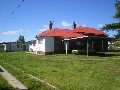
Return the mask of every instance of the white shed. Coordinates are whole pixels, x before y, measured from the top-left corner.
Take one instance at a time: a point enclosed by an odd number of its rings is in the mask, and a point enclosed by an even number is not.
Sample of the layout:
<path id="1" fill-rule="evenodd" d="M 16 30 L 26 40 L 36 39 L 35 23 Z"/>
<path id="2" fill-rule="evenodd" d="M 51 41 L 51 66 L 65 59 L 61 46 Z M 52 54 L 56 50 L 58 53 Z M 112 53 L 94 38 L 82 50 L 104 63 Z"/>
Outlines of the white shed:
<path id="1" fill-rule="evenodd" d="M 33 40 L 29 46 L 29 51 L 38 53 L 42 54 L 46 54 L 46 52 L 49 53 L 54 52 L 54 37 L 39 37 L 41 38 L 37 38 L 36 40 Z"/>
<path id="2" fill-rule="evenodd" d="M 25 44 L 13 42 L 2 42 L 4 43 L 0 43 L 2 45 L 4 45 L 4 51 L 9 52 L 10 52 L 13 51 L 11 52 L 18 51 L 28 51 L 29 47 L 29 46 L 28 42 L 24 43 Z"/>

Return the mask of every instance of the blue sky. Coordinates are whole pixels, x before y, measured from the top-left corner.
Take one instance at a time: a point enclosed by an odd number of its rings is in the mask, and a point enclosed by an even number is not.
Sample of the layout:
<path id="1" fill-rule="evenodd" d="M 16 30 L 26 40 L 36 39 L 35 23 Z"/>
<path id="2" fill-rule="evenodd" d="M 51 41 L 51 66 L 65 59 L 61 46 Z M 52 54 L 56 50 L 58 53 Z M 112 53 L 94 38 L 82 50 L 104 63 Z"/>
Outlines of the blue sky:
<path id="1" fill-rule="evenodd" d="M 44 30 L 48 28 L 48 25 L 50 20 L 54 21 L 53 26 L 53 28 L 62 28 L 71 29 L 72 27 L 71 25 L 74 20 L 78 26 L 81 25 L 90 27 L 98 29 L 103 25 L 109 23 L 115 22 L 118 21 L 112 18 L 115 13 L 115 8 L 114 6 L 115 0 L 0 0 L 0 42 L 12 42 L 17 41 L 17 40 L 20 34 L 24 36 L 26 41 L 29 41 L 35 39 L 35 36 L 39 34 Z M 109 32 L 107 33 L 111 36 L 117 32 Z"/>

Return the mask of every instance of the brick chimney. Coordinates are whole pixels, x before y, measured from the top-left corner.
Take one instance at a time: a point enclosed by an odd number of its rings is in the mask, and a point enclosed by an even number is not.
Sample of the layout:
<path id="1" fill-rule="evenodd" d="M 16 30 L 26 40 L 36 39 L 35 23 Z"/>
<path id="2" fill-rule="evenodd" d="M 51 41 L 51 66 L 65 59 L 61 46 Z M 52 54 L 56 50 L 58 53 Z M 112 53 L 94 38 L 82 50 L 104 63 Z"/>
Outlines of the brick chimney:
<path id="1" fill-rule="evenodd" d="M 72 26 L 74 30 L 75 29 L 77 25 L 76 24 L 74 21 Z"/>
<path id="2" fill-rule="evenodd" d="M 49 30 L 53 29 L 52 28 L 52 24 L 53 25 L 52 21 L 50 21 L 49 26 Z"/>

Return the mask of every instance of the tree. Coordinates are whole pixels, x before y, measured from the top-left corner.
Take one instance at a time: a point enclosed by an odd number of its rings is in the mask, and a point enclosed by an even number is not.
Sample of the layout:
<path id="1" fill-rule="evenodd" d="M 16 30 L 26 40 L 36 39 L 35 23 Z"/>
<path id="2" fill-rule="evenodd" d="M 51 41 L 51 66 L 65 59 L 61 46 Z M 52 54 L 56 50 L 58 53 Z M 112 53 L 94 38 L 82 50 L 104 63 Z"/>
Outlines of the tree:
<path id="1" fill-rule="evenodd" d="M 24 36 L 20 35 L 17 41 L 17 43 L 25 43 L 25 41 Z"/>
<path id="2" fill-rule="evenodd" d="M 116 0 L 115 6 L 116 8 L 116 14 L 115 12 L 114 18 L 119 19 L 120 21 L 120 0 Z"/>
<path id="3" fill-rule="evenodd" d="M 114 38 L 120 38 L 120 0 L 116 0 L 115 6 L 116 10 L 116 12 L 114 16 L 112 17 L 118 20 L 118 22 L 116 23 L 106 24 L 100 29 L 104 30 L 108 30 L 107 31 L 111 30 L 114 31 L 114 30 L 118 31 L 117 35 L 113 35 L 116 37 Z"/>

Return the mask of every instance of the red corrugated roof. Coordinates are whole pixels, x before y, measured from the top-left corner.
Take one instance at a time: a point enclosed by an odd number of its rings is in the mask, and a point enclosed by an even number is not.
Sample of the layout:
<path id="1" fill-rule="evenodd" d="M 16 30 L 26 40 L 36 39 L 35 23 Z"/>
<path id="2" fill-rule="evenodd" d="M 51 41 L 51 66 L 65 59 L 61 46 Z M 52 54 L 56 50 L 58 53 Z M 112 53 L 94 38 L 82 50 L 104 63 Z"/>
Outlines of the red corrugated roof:
<path id="1" fill-rule="evenodd" d="M 86 35 L 86 34 L 90 35 L 89 34 L 99 35 L 108 36 L 107 34 L 99 30 L 93 28 L 78 26 L 80 27 L 75 28 L 73 31 L 77 33 L 81 33 Z"/>
<path id="2" fill-rule="evenodd" d="M 47 30 L 42 32 L 42 33 L 37 36 L 40 37 L 45 36 L 58 37 L 68 37 L 72 38 L 77 37 L 81 37 L 87 35 L 89 36 L 89 34 L 98 35 L 99 36 L 100 35 L 104 36 L 108 36 L 108 35 L 101 31 L 93 28 L 78 26 L 80 27 L 75 28 L 74 30 L 64 29 L 55 28 L 51 30 Z"/>
<path id="3" fill-rule="evenodd" d="M 42 33 L 37 36 L 39 37 L 46 36 L 59 37 L 81 37 L 85 35 L 82 34 L 74 33 L 73 30 L 66 29 L 62 29 L 56 28 L 55 29 L 43 31 Z"/>

